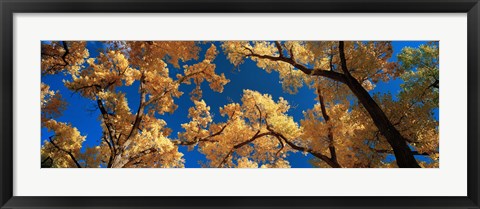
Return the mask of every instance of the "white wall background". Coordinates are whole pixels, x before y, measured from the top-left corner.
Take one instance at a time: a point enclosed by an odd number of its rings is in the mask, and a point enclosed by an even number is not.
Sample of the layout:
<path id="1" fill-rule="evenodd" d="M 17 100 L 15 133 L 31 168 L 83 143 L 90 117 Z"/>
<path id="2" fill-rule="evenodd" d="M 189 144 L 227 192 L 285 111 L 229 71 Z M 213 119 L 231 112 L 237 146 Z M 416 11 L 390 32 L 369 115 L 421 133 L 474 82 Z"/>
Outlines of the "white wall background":
<path id="1" fill-rule="evenodd" d="M 40 196 L 136 196 L 245 195 L 331 196 L 353 195 L 372 196 L 466 196 L 467 188 L 467 49 L 467 14 L 14 14 L 14 196 Z M 40 40 L 261 40 L 440 40 L 440 65 L 441 79 L 440 104 L 440 169 L 434 169 L 40 169 L 40 93 Z"/>

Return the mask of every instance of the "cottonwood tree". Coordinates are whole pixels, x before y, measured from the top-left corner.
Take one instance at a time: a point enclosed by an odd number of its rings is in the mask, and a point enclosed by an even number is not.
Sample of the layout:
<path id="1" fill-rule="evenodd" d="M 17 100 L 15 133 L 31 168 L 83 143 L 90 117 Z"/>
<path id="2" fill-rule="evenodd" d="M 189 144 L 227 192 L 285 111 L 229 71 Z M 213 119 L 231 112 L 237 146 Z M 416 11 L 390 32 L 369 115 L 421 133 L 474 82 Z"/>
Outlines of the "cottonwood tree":
<path id="1" fill-rule="evenodd" d="M 289 167 L 288 161 L 286 160 L 287 152 L 291 147 L 285 147 L 285 143 L 294 143 L 287 140 L 296 138 L 300 132 L 300 128 L 293 118 L 285 114 L 290 108 L 287 101 L 281 97 L 277 103 L 268 95 L 249 90 L 244 90 L 244 94 L 242 98 L 242 104 L 234 103 L 228 104 L 221 108 L 220 112 L 222 116 L 227 117 L 227 121 L 223 123 L 213 123 L 210 113 L 210 109 L 203 101 L 195 103 L 195 107 L 191 107 L 189 111 L 190 122 L 182 125 L 186 132 L 179 133 L 179 140 L 175 143 L 194 146 L 198 144 L 199 150 L 206 155 L 208 161 L 208 167 L 258 167 L 260 163 L 264 167 Z"/>
<path id="2" fill-rule="evenodd" d="M 370 118 L 359 120 L 365 122 L 364 126 L 368 126 L 369 121 L 373 123 L 380 134 L 374 136 L 384 138 L 390 146 L 399 167 L 419 167 L 413 152 L 407 143 L 415 144 L 403 134 L 385 111 L 388 107 L 382 107 L 382 103 L 374 98 L 369 93 L 379 81 L 387 82 L 404 74 L 405 68 L 410 68 L 421 63 L 415 63 L 417 55 L 411 55 L 409 60 L 408 50 L 402 55 L 405 66 L 400 68 L 394 63 L 389 61 L 392 54 L 392 47 L 390 42 L 346 42 L 342 41 L 336 42 L 288 41 L 283 42 L 277 41 L 270 42 L 266 41 L 226 41 L 222 46 L 230 62 L 237 66 L 243 63 L 246 58 L 257 62 L 257 66 L 269 72 L 274 71 L 278 73 L 285 89 L 291 93 L 295 93 L 299 87 L 305 84 L 315 87 L 319 85 L 326 89 L 319 96 L 330 99 L 332 105 L 346 105 L 350 102 L 349 98 L 353 95 L 360 105 L 356 108 L 364 110 Z M 330 117 L 323 115 L 324 120 L 328 122 Z M 331 157 L 336 156 L 331 148 Z"/>
<path id="3" fill-rule="evenodd" d="M 72 167 L 72 162 L 78 167 L 90 166 L 97 167 L 101 162 L 106 167 L 183 167 L 183 155 L 168 137 L 171 131 L 164 120 L 157 118 L 156 114 L 161 115 L 174 112 L 177 106 L 173 100 L 184 94 L 179 89 L 179 85 L 187 85 L 193 83 L 197 86 L 191 93 L 193 101 L 200 98 L 202 92 L 200 87 L 203 81 L 209 82 L 211 90 L 221 92 L 225 84 L 229 82 L 223 74 L 219 75 L 215 73 L 215 66 L 213 62 L 218 52 L 213 43 L 205 53 L 204 59 L 193 64 L 180 67 L 179 63 L 198 59 L 201 49 L 196 42 L 115 42 L 105 43 L 106 49 L 94 58 L 89 58 L 88 51 L 85 47 L 85 42 L 63 42 L 42 43 L 42 74 L 68 73 L 72 78 L 64 82 L 67 88 L 95 102 L 100 112 L 100 117 L 103 132 L 100 145 L 86 151 L 92 154 L 78 152 L 85 137 L 80 135 L 77 129 L 68 124 L 55 122 L 52 118 L 47 120 L 42 124 L 55 134 L 43 144 L 42 152 L 45 157 L 53 160 L 53 167 Z M 121 86 L 131 86 L 135 81 L 139 81 L 138 90 L 140 97 L 138 104 L 138 109 L 131 111 L 125 94 L 117 89 Z M 170 77 L 167 62 L 175 68 L 183 68 L 183 73 L 177 74 L 175 78 Z M 43 107 L 42 111 L 48 113 L 49 109 Z M 83 156 L 88 158 L 79 159 Z M 98 150 L 96 154 L 93 149 Z M 90 159 L 95 156 L 95 160 Z"/>
<path id="4" fill-rule="evenodd" d="M 68 89 L 94 102 L 99 111 L 99 118 L 103 130 L 100 145 L 81 149 L 86 137 L 70 124 L 54 120 L 65 109 L 66 103 L 58 92 L 43 83 L 41 88 L 42 126 L 55 133 L 45 140 L 42 150 L 42 167 L 183 167 L 183 154 L 178 151 L 178 146 L 187 146 L 204 154 L 207 160 L 204 166 L 209 167 L 281 168 L 290 167 L 287 157 L 295 151 L 313 155 L 312 165 L 323 167 L 395 167 L 395 163 L 385 163 L 385 156 L 393 154 L 399 167 L 419 167 L 412 155 L 428 155 L 435 163 L 421 163 L 423 167 L 438 167 L 438 122 L 433 115 L 438 106 L 438 45 L 433 42 L 418 48 L 405 48 L 398 56 L 399 63 L 388 62 L 393 51 L 389 42 L 308 42 L 297 41 L 277 42 L 224 42 L 222 48 L 231 62 L 238 66 L 246 59 L 252 59 L 261 69 L 278 72 L 285 92 L 294 93 L 305 84 L 317 93 L 317 104 L 304 112 L 304 118 L 298 122 L 288 115 L 290 106 L 287 100 L 245 89 L 240 103 L 227 104 L 219 110 L 226 122 L 214 122 L 209 107 L 202 98 L 201 83 L 207 81 L 213 91 L 221 92 L 229 81 L 223 74 L 217 75 L 213 61 L 218 53 L 214 44 L 206 50 L 202 60 L 198 61 L 201 43 L 191 42 L 150 42 L 146 41 L 104 42 L 105 49 L 96 57 L 91 58 L 84 42 L 60 42 L 42 43 L 42 76 L 63 73 L 71 78 L 63 82 Z M 160 116 L 176 111 L 177 105 L 174 100 L 184 94 L 179 89 L 180 85 L 192 85 L 196 85 L 190 95 L 194 105 L 189 110 L 190 121 L 182 125 L 184 131 L 178 133 L 177 139 L 169 138 L 171 130 Z M 369 94 L 379 81 L 387 82 L 393 79 L 402 79 L 404 83 L 396 100 L 389 94 Z M 119 87 L 133 85 L 138 83 L 139 101 L 129 101 Z M 172 78 L 169 67 L 184 70 Z M 134 110 L 130 110 L 128 102 L 135 102 L 139 106 Z M 179 66 L 187 61 L 194 64 Z"/>
<path id="5" fill-rule="evenodd" d="M 374 126 L 364 126 L 360 121 L 366 116 L 357 109 L 350 111 L 348 106 L 343 104 L 336 104 L 327 106 L 321 93 L 318 94 L 319 103 L 312 109 L 305 112 L 305 117 L 300 124 L 296 122 L 287 113 L 290 109 L 288 102 L 280 97 L 277 102 L 269 95 L 250 90 L 245 90 L 240 103 L 232 103 L 220 108 L 220 113 L 228 120 L 220 123 L 213 122 L 209 108 L 204 101 L 197 102 L 189 111 L 190 122 L 181 125 L 186 131 L 179 133 L 179 140 L 173 143 L 193 147 L 198 146 L 199 151 L 205 155 L 207 159 L 206 167 L 290 167 L 287 158 L 292 152 L 300 152 L 314 156 L 314 164 L 320 167 L 331 167 L 335 168 L 348 167 L 385 167 L 389 165 L 382 162 L 386 153 L 375 150 L 385 147 L 388 143 L 374 144 L 375 137 L 369 140 L 362 137 L 375 134 Z"/>
<path id="6" fill-rule="evenodd" d="M 286 114 L 290 108 L 288 102 L 281 97 L 275 102 L 270 95 L 250 90 L 245 90 L 241 100 L 242 104 L 234 103 L 228 104 L 219 109 L 222 116 L 227 117 L 227 121 L 222 123 L 213 123 L 210 114 L 210 108 L 203 102 L 196 103 L 195 107 L 190 108 L 189 115 L 191 121 L 183 125 L 185 132 L 179 134 L 180 138 L 176 143 L 186 145 L 198 145 L 200 152 L 204 153 L 208 161 L 208 167 L 243 167 L 254 168 L 258 167 L 267 168 L 286 168 L 291 166 L 286 158 L 290 152 L 298 152 L 309 153 L 327 163 L 329 166 L 337 168 L 341 167 L 335 157 L 329 157 L 324 154 L 316 147 L 304 142 L 301 138 L 305 133 L 302 127 L 290 116 Z"/>

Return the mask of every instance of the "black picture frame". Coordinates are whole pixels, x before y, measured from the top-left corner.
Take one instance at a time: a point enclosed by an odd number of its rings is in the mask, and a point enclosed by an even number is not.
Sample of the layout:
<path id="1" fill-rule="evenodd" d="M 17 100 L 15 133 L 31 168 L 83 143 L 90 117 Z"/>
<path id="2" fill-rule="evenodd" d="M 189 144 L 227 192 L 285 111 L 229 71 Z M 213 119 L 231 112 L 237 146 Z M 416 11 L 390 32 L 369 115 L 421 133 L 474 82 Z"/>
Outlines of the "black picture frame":
<path id="1" fill-rule="evenodd" d="M 1 54 L 0 58 L 1 68 L 1 87 L 0 96 L 1 106 L 0 151 L 1 155 L 0 164 L 0 208 L 129 208 L 265 208 L 424 208 L 479 208 L 479 150 L 478 135 L 480 128 L 478 122 L 479 80 L 479 20 L 480 6 L 478 0 L 371 0 L 339 0 L 335 1 L 327 0 L 234 0 L 230 1 L 212 0 L 89 0 L 82 1 L 78 0 L 69 1 L 64 0 L 0 0 L 1 14 Z M 468 195 L 464 197 L 351 197 L 29 197 L 13 196 L 13 117 L 13 53 L 13 13 L 158 13 L 198 13 L 202 12 L 225 13 L 251 13 L 264 12 L 268 13 L 281 12 L 310 13 L 468 13 L 468 158 Z M 429 189 L 413 185 L 417 189 Z"/>

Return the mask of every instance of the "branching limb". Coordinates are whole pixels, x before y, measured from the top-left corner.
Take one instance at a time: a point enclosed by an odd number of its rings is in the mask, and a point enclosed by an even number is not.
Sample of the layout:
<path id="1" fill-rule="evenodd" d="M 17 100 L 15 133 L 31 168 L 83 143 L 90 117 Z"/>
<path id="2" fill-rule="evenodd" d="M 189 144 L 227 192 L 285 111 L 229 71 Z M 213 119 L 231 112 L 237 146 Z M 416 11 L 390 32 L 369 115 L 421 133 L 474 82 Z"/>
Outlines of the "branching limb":
<path id="1" fill-rule="evenodd" d="M 137 160 L 147 155 L 153 154 L 159 151 L 158 150 L 158 149 L 153 147 L 152 148 L 146 149 L 140 152 L 134 156 L 130 157 L 128 161 L 121 167 L 128 167 L 134 164 L 138 164 Z"/>
<path id="2" fill-rule="evenodd" d="M 79 163 L 75 157 L 72 152 L 59 147 L 53 140 L 53 136 L 51 136 L 50 138 L 49 136 L 49 141 L 53 146 L 59 150 L 64 152 L 68 154 L 71 159 L 75 164 L 78 168 L 82 168 L 82 167 Z"/>
<path id="3" fill-rule="evenodd" d="M 279 41 L 275 41 L 275 44 L 279 53 L 280 58 L 281 57 L 284 57 L 283 53 L 283 49 L 281 43 Z"/>
<path id="4" fill-rule="evenodd" d="M 333 168 L 341 168 L 341 166 L 337 161 L 332 159 L 327 156 L 322 154 L 322 153 L 315 151 L 309 148 L 299 146 L 294 143 L 290 141 L 282 134 L 275 131 L 269 126 L 268 121 L 266 121 L 267 126 L 267 130 L 269 130 L 269 134 L 273 136 L 277 137 L 278 140 L 282 140 L 287 144 L 293 149 L 300 151 L 309 153 L 325 162 Z"/>
<path id="5" fill-rule="evenodd" d="M 261 55 L 256 53 L 251 49 L 247 47 L 243 47 L 246 49 L 251 53 L 245 55 L 245 56 L 250 57 L 255 57 L 263 59 L 267 59 L 273 61 L 278 61 L 285 62 L 290 64 L 294 67 L 298 69 L 307 75 L 320 76 L 326 77 L 340 82 L 345 83 L 345 78 L 343 74 L 332 71 L 321 69 L 311 69 L 307 67 L 304 65 L 297 63 L 294 59 L 293 51 L 290 49 L 291 54 L 289 58 L 283 56 L 283 53 L 278 57 L 267 55 Z"/>
<path id="6" fill-rule="evenodd" d="M 329 146 L 329 150 L 331 155 L 330 159 L 338 164 L 337 160 L 336 151 L 334 144 L 334 140 L 333 131 L 331 125 L 329 124 L 330 118 L 326 110 L 326 108 L 323 96 L 319 85 L 317 88 L 317 93 L 318 95 L 321 108 L 322 115 L 326 122 L 328 127 L 328 132 Z"/>
<path id="7" fill-rule="evenodd" d="M 121 147 L 126 141 L 135 136 L 140 125 L 140 123 L 144 114 L 145 103 L 146 99 L 146 92 L 144 88 L 145 82 L 145 76 L 143 72 L 141 77 L 139 86 L 140 98 L 139 105 L 135 119 L 133 125 L 129 133 L 125 139 L 126 140 L 124 140 L 118 143 Z"/>

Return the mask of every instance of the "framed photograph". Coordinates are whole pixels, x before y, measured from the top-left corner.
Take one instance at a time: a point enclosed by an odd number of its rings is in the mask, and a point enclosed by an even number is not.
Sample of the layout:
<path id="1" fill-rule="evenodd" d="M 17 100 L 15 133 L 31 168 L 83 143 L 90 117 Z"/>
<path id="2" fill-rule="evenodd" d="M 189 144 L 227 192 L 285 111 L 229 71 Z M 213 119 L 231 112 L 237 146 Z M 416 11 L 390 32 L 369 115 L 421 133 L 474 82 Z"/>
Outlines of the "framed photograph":
<path id="1" fill-rule="evenodd" d="M 478 154 L 479 10 L 478 0 L 455 1 L 451 0 L 389 1 L 314 1 L 268 0 L 255 1 L 157 0 L 136 2 L 131 0 L 93 1 L 21 1 L 1 1 L 2 21 L 1 44 L 1 131 L 0 196 L 1 208 L 327 208 L 479 208 Z"/>

